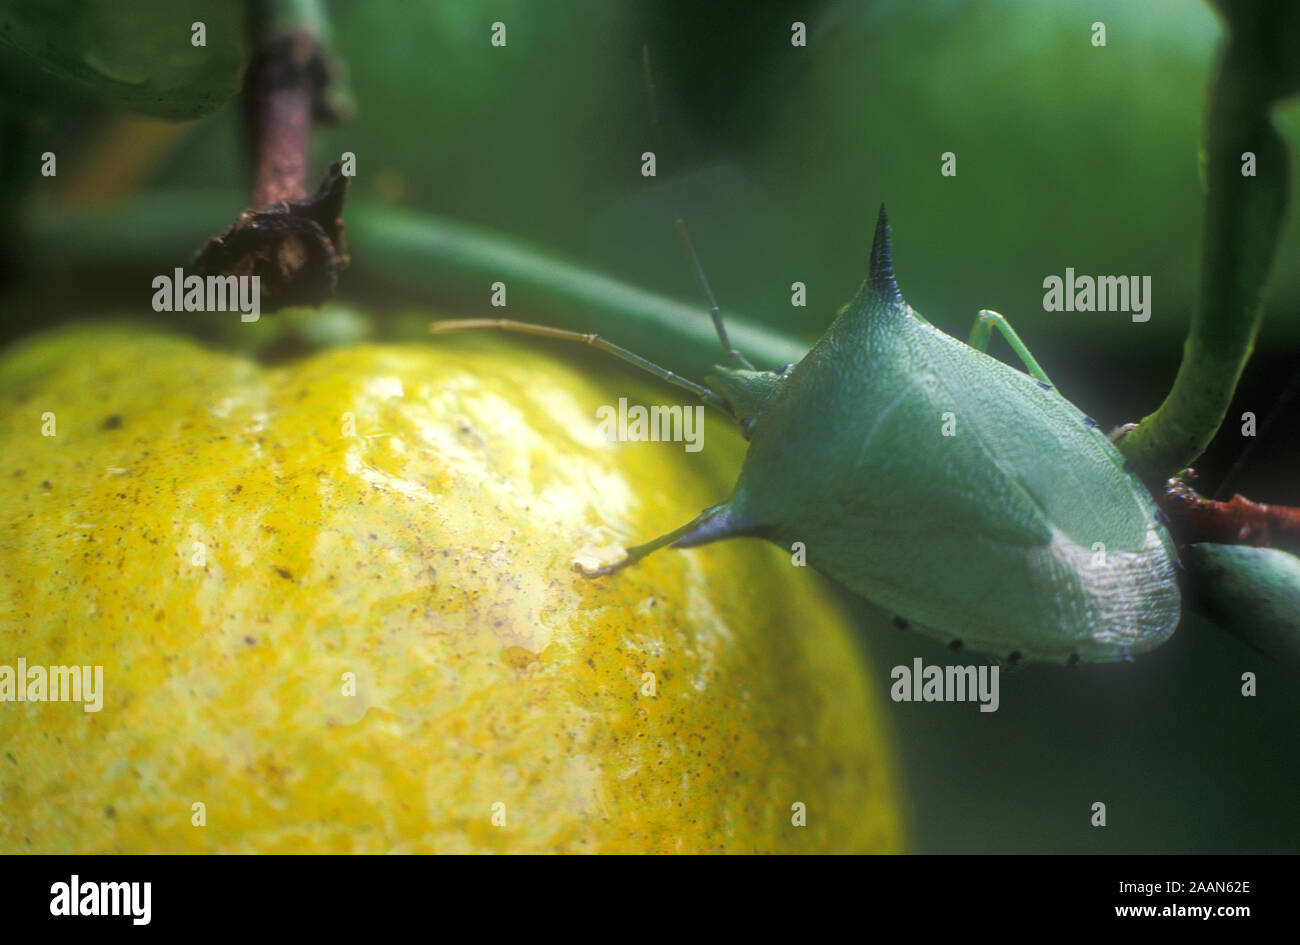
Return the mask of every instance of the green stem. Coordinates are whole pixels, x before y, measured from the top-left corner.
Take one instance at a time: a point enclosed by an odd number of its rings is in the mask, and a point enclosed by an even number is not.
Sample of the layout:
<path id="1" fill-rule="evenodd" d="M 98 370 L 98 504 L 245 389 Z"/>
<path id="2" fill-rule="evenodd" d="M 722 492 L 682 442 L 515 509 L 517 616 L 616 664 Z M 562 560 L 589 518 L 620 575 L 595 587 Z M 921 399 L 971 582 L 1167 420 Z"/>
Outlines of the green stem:
<path id="1" fill-rule="evenodd" d="M 681 354 L 681 346 L 719 361 L 724 357 L 704 303 L 685 304 L 635 287 L 475 228 L 423 215 L 392 212 L 360 213 L 354 208 L 349 211 L 349 235 L 359 263 L 387 278 L 424 285 L 431 291 L 449 278 L 487 297 L 493 280 L 508 283 L 512 305 L 517 305 L 521 288 L 525 307 L 535 302 L 549 309 L 583 309 L 595 314 L 586 329 L 604 331 L 602 321 L 608 314 L 629 336 L 616 339 L 620 345 L 654 351 L 655 356 Z M 728 314 L 728 326 L 734 344 L 769 368 L 801 360 L 809 345 Z M 431 264 L 449 269 L 445 272 L 430 271 Z"/>
<path id="2" fill-rule="evenodd" d="M 558 326 L 605 332 L 607 324 L 617 324 L 615 342 L 684 369 L 699 371 L 723 358 L 705 305 L 682 303 L 635 287 L 475 227 L 427 215 L 355 203 L 348 208 L 347 230 L 353 261 L 342 281 L 364 280 L 390 290 L 400 286 L 436 304 L 457 293 L 487 300 L 494 281 L 507 283 L 510 307 L 534 320 L 539 309 L 555 316 Z M 147 194 L 126 207 L 106 212 L 70 213 L 37 208 L 24 219 L 23 242 L 29 263 L 47 275 L 104 267 L 171 271 L 207 240 L 242 198 L 230 191 Z M 760 365 L 772 367 L 801 360 L 809 345 L 729 314 L 728 322 L 733 342 Z"/>
<path id="3" fill-rule="evenodd" d="M 1184 357 L 1170 393 L 1154 413 L 1144 418 L 1118 445 L 1142 478 L 1151 484 L 1162 482 L 1195 461 L 1210 443 L 1222 423 L 1254 344 L 1262 318 L 1264 293 L 1289 195 L 1289 153 L 1269 114 L 1274 91 L 1262 77 L 1254 46 L 1234 34 L 1227 47 L 1210 96 L 1207 149 L 1208 154 L 1200 294 L 1184 349 Z M 1255 156 L 1256 177 L 1243 175 L 1243 156 L 1248 152 Z"/>

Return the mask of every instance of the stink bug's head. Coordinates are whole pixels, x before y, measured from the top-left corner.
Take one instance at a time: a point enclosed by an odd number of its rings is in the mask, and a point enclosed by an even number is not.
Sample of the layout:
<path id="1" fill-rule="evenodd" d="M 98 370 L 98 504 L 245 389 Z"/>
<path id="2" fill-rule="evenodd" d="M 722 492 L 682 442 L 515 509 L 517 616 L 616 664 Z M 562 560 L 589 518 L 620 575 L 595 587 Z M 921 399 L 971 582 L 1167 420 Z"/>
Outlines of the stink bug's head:
<path id="1" fill-rule="evenodd" d="M 738 368 L 715 364 L 715 373 L 706 377 L 706 383 L 711 390 L 722 398 L 739 424 L 742 433 L 748 441 L 768 404 L 778 391 L 785 377 L 785 373 Z"/>

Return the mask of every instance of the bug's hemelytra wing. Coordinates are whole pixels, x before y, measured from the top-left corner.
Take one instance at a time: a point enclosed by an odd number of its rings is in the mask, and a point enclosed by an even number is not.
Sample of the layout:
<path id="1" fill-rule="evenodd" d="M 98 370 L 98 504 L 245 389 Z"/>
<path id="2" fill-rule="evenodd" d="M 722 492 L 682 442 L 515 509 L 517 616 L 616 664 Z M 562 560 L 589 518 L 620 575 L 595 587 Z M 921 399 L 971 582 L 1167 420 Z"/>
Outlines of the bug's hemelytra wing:
<path id="1" fill-rule="evenodd" d="M 916 317 L 900 295 L 893 274 L 887 221 L 881 208 L 869 275 L 858 294 L 789 377 L 762 416 L 729 507 L 778 543 L 804 542 L 810 563 L 863 596 L 945 636 L 1000 655 L 1019 650 L 1026 658 L 1116 660 L 1164 642 L 1178 621 L 1179 603 L 1170 550 L 1149 498 L 1122 469 L 1122 460 L 1103 436 L 1085 426 L 1083 415 L 1053 390 L 1043 390 L 1032 378 L 945 335 Z"/>

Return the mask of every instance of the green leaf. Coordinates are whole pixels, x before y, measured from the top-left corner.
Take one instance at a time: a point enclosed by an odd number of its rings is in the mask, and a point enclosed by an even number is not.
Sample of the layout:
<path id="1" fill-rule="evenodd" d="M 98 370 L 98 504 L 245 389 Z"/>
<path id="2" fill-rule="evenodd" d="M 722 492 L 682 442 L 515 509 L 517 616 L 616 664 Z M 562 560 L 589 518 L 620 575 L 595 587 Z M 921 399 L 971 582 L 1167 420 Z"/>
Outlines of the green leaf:
<path id="1" fill-rule="evenodd" d="M 134 0 L 128 3 L 115 0 L 0 0 L 0 50 L 78 93 L 124 109 L 173 120 L 193 119 L 212 112 L 239 90 L 249 54 L 246 25 L 247 5 L 236 0 Z M 197 23 L 203 24 L 204 45 L 194 45 Z"/>
<path id="2" fill-rule="evenodd" d="M 1181 554 L 1181 560 L 1188 569 L 1197 592 L 1197 604 L 1215 623 L 1259 650 L 1276 658 L 1300 659 L 1300 557 L 1275 549 L 1248 546 L 1201 543 L 1189 545 Z"/>

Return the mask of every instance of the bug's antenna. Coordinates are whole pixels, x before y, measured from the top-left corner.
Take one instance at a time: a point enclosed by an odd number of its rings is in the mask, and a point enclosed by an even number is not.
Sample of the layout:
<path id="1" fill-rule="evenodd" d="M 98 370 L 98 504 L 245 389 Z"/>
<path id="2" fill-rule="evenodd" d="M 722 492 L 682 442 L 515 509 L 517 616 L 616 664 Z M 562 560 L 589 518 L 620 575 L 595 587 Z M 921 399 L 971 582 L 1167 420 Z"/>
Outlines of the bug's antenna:
<path id="1" fill-rule="evenodd" d="M 468 318 L 435 321 L 430 326 L 431 333 L 446 333 L 492 329 L 502 330 L 587 344 L 613 355 L 667 382 L 698 396 L 710 405 L 734 418 L 734 413 L 726 401 L 708 388 L 695 383 L 597 335 L 570 331 L 508 319 L 492 318 Z"/>
<path id="2" fill-rule="evenodd" d="M 690 237 L 681 209 L 676 190 L 670 179 L 668 185 L 676 229 L 706 301 L 709 306 L 711 318 L 722 346 L 729 360 L 743 368 L 752 370 L 753 366 L 741 353 L 730 344 L 720 307 L 714 296 Z M 650 55 L 648 45 L 643 45 L 642 52 L 643 78 L 649 107 L 651 126 L 659 153 L 666 154 L 665 137 L 659 118 L 655 95 Z"/>

